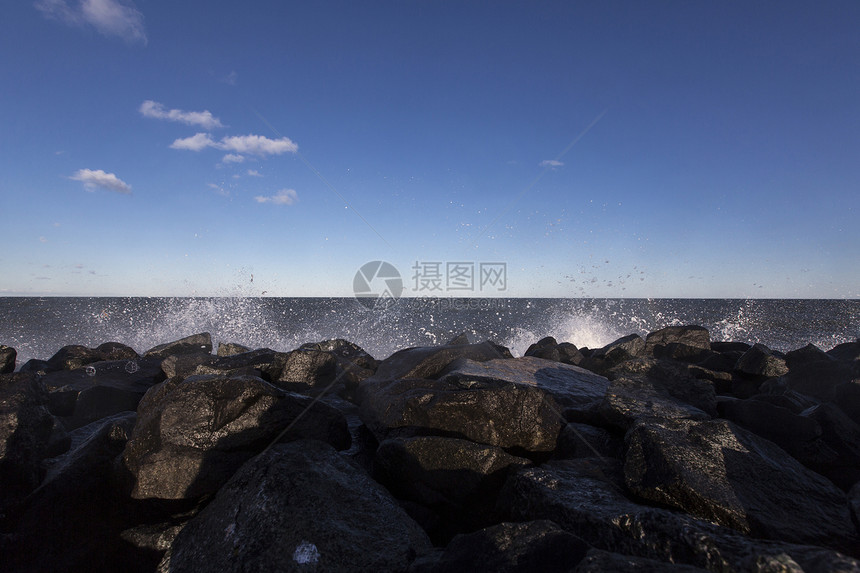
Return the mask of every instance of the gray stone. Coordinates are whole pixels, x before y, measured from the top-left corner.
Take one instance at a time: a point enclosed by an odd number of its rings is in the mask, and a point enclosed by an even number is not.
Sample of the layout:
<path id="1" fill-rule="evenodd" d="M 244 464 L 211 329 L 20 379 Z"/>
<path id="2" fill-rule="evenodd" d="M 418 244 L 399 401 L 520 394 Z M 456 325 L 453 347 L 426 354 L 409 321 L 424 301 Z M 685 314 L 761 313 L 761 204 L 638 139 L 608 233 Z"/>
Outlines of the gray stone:
<path id="1" fill-rule="evenodd" d="M 626 438 L 628 448 L 624 468 L 627 487 L 639 497 L 674 508 L 753 536 L 796 543 L 828 546 L 843 550 L 856 546 L 857 535 L 848 513 L 845 495 L 830 482 L 797 462 L 774 444 L 725 420 L 700 421 L 684 420 L 643 420 L 632 428 Z"/>
<path id="2" fill-rule="evenodd" d="M 244 462 L 261 451 L 311 404 L 311 398 L 285 392 L 258 378 L 249 376 L 230 377 L 199 376 L 180 381 L 173 379 L 153 388 L 138 408 L 138 422 L 123 455 L 123 461 L 133 480 L 132 498 L 182 499 L 193 498 L 217 491 Z M 327 441 L 341 449 L 349 448 L 350 438 L 343 415 L 332 407 L 318 401 L 283 439 L 288 440 L 310 437 Z"/>
<path id="3" fill-rule="evenodd" d="M 405 513 L 387 491 L 326 444 L 304 440 L 276 446 L 247 462 L 221 489 L 213 501 L 179 533 L 158 569 L 163 572 L 223 573 L 245 571 L 329 571 L 384 572 L 405 571 L 416 557 L 431 550 L 431 545 L 425 533 Z"/>

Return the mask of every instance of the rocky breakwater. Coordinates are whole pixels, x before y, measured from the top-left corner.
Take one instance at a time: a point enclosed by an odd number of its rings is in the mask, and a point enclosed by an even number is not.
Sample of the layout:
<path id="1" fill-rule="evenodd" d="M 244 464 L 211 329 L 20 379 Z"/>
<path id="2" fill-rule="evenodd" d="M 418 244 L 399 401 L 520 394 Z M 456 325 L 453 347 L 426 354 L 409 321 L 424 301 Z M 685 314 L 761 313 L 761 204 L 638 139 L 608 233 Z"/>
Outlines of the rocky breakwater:
<path id="1" fill-rule="evenodd" d="M 544 338 L 517 359 L 495 342 L 472 343 L 463 336 L 440 346 L 403 349 L 380 362 L 345 339 L 310 343 L 288 353 L 223 344 L 214 355 L 210 335 L 200 334 L 139 353 L 119 343 L 65 347 L 48 360 L 32 360 L 16 369 L 14 349 L 0 348 L 0 571 L 494 571 L 660 571 L 670 567 L 690 571 L 860 571 L 857 524 L 860 498 L 860 340 L 825 351 L 809 346 L 783 355 L 758 344 L 711 342 L 707 330 L 690 325 L 625 337 L 597 350 Z"/>

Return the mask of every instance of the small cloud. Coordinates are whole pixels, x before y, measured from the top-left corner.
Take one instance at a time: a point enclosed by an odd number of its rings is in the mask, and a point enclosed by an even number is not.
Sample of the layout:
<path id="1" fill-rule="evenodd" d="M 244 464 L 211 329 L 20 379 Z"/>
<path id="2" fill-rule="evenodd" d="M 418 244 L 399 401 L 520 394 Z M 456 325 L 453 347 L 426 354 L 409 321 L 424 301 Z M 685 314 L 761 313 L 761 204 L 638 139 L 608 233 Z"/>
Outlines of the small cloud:
<path id="1" fill-rule="evenodd" d="M 275 140 L 259 135 L 247 135 L 243 136 L 236 136 L 224 137 L 219 145 L 222 149 L 235 151 L 239 153 L 246 153 L 256 155 L 278 155 L 284 153 L 294 153 L 298 150 L 298 146 L 288 138 L 284 137 Z"/>
<path id="2" fill-rule="evenodd" d="M 277 205 L 290 205 L 297 201 L 297 192 L 292 189 L 283 189 L 271 196 L 257 196 L 253 199 L 259 203 L 271 203 Z"/>
<path id="3" fill-rule="evenodd" d="M 83 27 L 91 26 L 104 36 L 111 36 L 124 39 L 129 44 L 136 43 L 147 44 L 143 15 L 130 0 L 80 0 L 74 8 L 68 4 L 67 0 L 36 0 L 35 7 L 47 18 L 56 20 L 70 26 Z"/>
<path id="4" fill-rule="evenodd" d="M 48 242 L 48 240 L 46 237 L 42 236 L 40 236 L 38 240 L 39 240 L 40 243 L 44 243 L 43 244 Z"/>
<path id="5" fill-rule="evenodd" d="M 101 188 L 123 194 L 131 194 L 131 186 L 121 180 L 114 173 L 107 173 L 102 170 L 81 169 L 71 176 L 70 179 L 83 182 L 86 190 L 92 192 L 97 188 Z"/>
<path id="6" fill-rule="evenodd" d="M 238 154 L 246 154 L 259 156 L 270 155 L 279 155 L 285 153 L 296 153 L 299 147 L 293 141 L 286 137 L 278 139 L 272 139 L 259 135 L 231 136 L 225 137 L 218 141 L 213 140 L 208 133 L 198 133 L 193 136 L 175 140 L 170 146 L 171 148 L 195 151 L 200 151 L 205 148 L 209 147 Z"/>
<path id="7" fill-rule="evenodd" d="M 178 122 L 190 125 L 202 127 L 204 129 L 211 129 L 224 127 L 219 118 L 214 117 L 212 113 L 207 110 L 200 112 L 175 109 L 166 110 L 162 104 L 151 100 L 145 100 L 139 108 L 139 112 L 145 117 Z"/>
<path id="8" fill-rule="evenodd" d="M 257 177 L 262 177 L 262 173 L 261 175 L 257 170 L 248 169 L 247 174 L 248 176 Z"/>
<path id="9" fill-rule="evenodd" d="M 226 154 L 222 159 L 222 163 L 240 163 L 245 161 L 245 157 L 241 155 L 230 153 L 232 154 Z"/>
<path id="10" fill-rule="evenodd" d="M 213 140 L 209 134 L 205 133 L 198 133 L 193 136 L 177 139 L 170 146 L 171 149 L 180 149 L 194 151 L 199 151 L 207 147 L 214 147 L 218 144 Z"/>
<path id="11" fill-rule="evenodd" d="M 238 75 L 236 71 L 231 71 L 227 76 L 223 78 L 224 83 L 226 83 L 232 86 L 233 86 L 237 85 Z"/>
<path id="12" fill-rule="evenodd" d="M 564 163 L 560 161 L 556 160 L 542 160 L 539 165 L 542 167 L 552 167 L 550 168 L 560 167 L 564 165 Z"/>

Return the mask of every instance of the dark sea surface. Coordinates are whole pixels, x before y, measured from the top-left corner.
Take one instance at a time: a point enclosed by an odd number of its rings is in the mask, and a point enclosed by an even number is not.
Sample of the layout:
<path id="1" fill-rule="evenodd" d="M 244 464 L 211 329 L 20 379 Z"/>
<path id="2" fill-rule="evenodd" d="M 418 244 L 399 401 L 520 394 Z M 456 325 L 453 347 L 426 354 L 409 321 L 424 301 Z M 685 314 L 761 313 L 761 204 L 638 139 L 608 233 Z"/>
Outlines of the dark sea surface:
<path id="1" fill-rule="evenodd" d="M 19 366 L 31 358 L 47 359 L 66 344 L 80 344 L 91 347 L 111 340 L 127 344 L 142 353 L 153 346 L 199 332 L 210 332 L 215 342 L 235 342 L 254 348 L 268 347 L 280 351 L 292 350 L 302 344 L 334 338 L 349 339 L 380 359 L 408 346 L 440 344 L 465 331 L 473 341 L 491 339 L 509 347 L 515 356 L 522 355 L 530 344 L 547 335 L 582 347 L 597 348 L 631 333 L 643 334 L 670 325 L 698 324 L 710 330 L 712 340 L 758 342 L 784 352 L 812 343 L 825 350 L 860 337 L 860 302 L 851 300 L 691 299 L 403 299 L 385 310 L 368 310 L 353 298 L 264 298 L 242 297 L 204 298 L 46 298 L 0 297 L 0 343 L 17 348 Z"/>

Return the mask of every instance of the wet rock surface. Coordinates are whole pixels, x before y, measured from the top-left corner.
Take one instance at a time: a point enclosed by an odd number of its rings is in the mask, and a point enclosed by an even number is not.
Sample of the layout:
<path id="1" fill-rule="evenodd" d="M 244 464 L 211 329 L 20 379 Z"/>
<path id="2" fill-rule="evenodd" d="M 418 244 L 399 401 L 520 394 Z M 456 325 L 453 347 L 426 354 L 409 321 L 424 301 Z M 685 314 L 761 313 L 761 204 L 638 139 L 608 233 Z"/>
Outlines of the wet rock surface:
<path id="1" fill-rule="evenodd" d="M 204 332 L 139 353 L 121 343 L 65 347 L 46 360 L 32 359 L 15 373 L 0 373 L 0 557 L 3 571 L 240 571 L 665 571 L 858 571 L 860 495 L 860 343 L 847 343 L 826 351 L 811 345 L 783 354 L 756 343 L 711 341 L 708 331 L 698 326 L 673 326 L 650 333 L 632 334 L 593 351 L 550 337 L 539 339 L 520 359 L 493 342 L 472 343 L 465 333 L 442 345 L 404 349 L 380 361 L 345 339 L 310 342 L 288 352 L 223 343 L 213 355 L 211 337 Z M 15 350 L 0 346 L 0 370 L 15 369 Z"/>
<path id="2" fill-rule="evenodd" d="M 420 555 L 430 550 L 431 545 L 424 531 L 410 519 L 390 494 L 328 445 L 317 441 L 300 441 L 274 447 L 245 464 L 218 493 L 214 500 L 178 534 L 158 571 L 193 572 L 336 570 L 378 572 L 403 571 Z"/>

